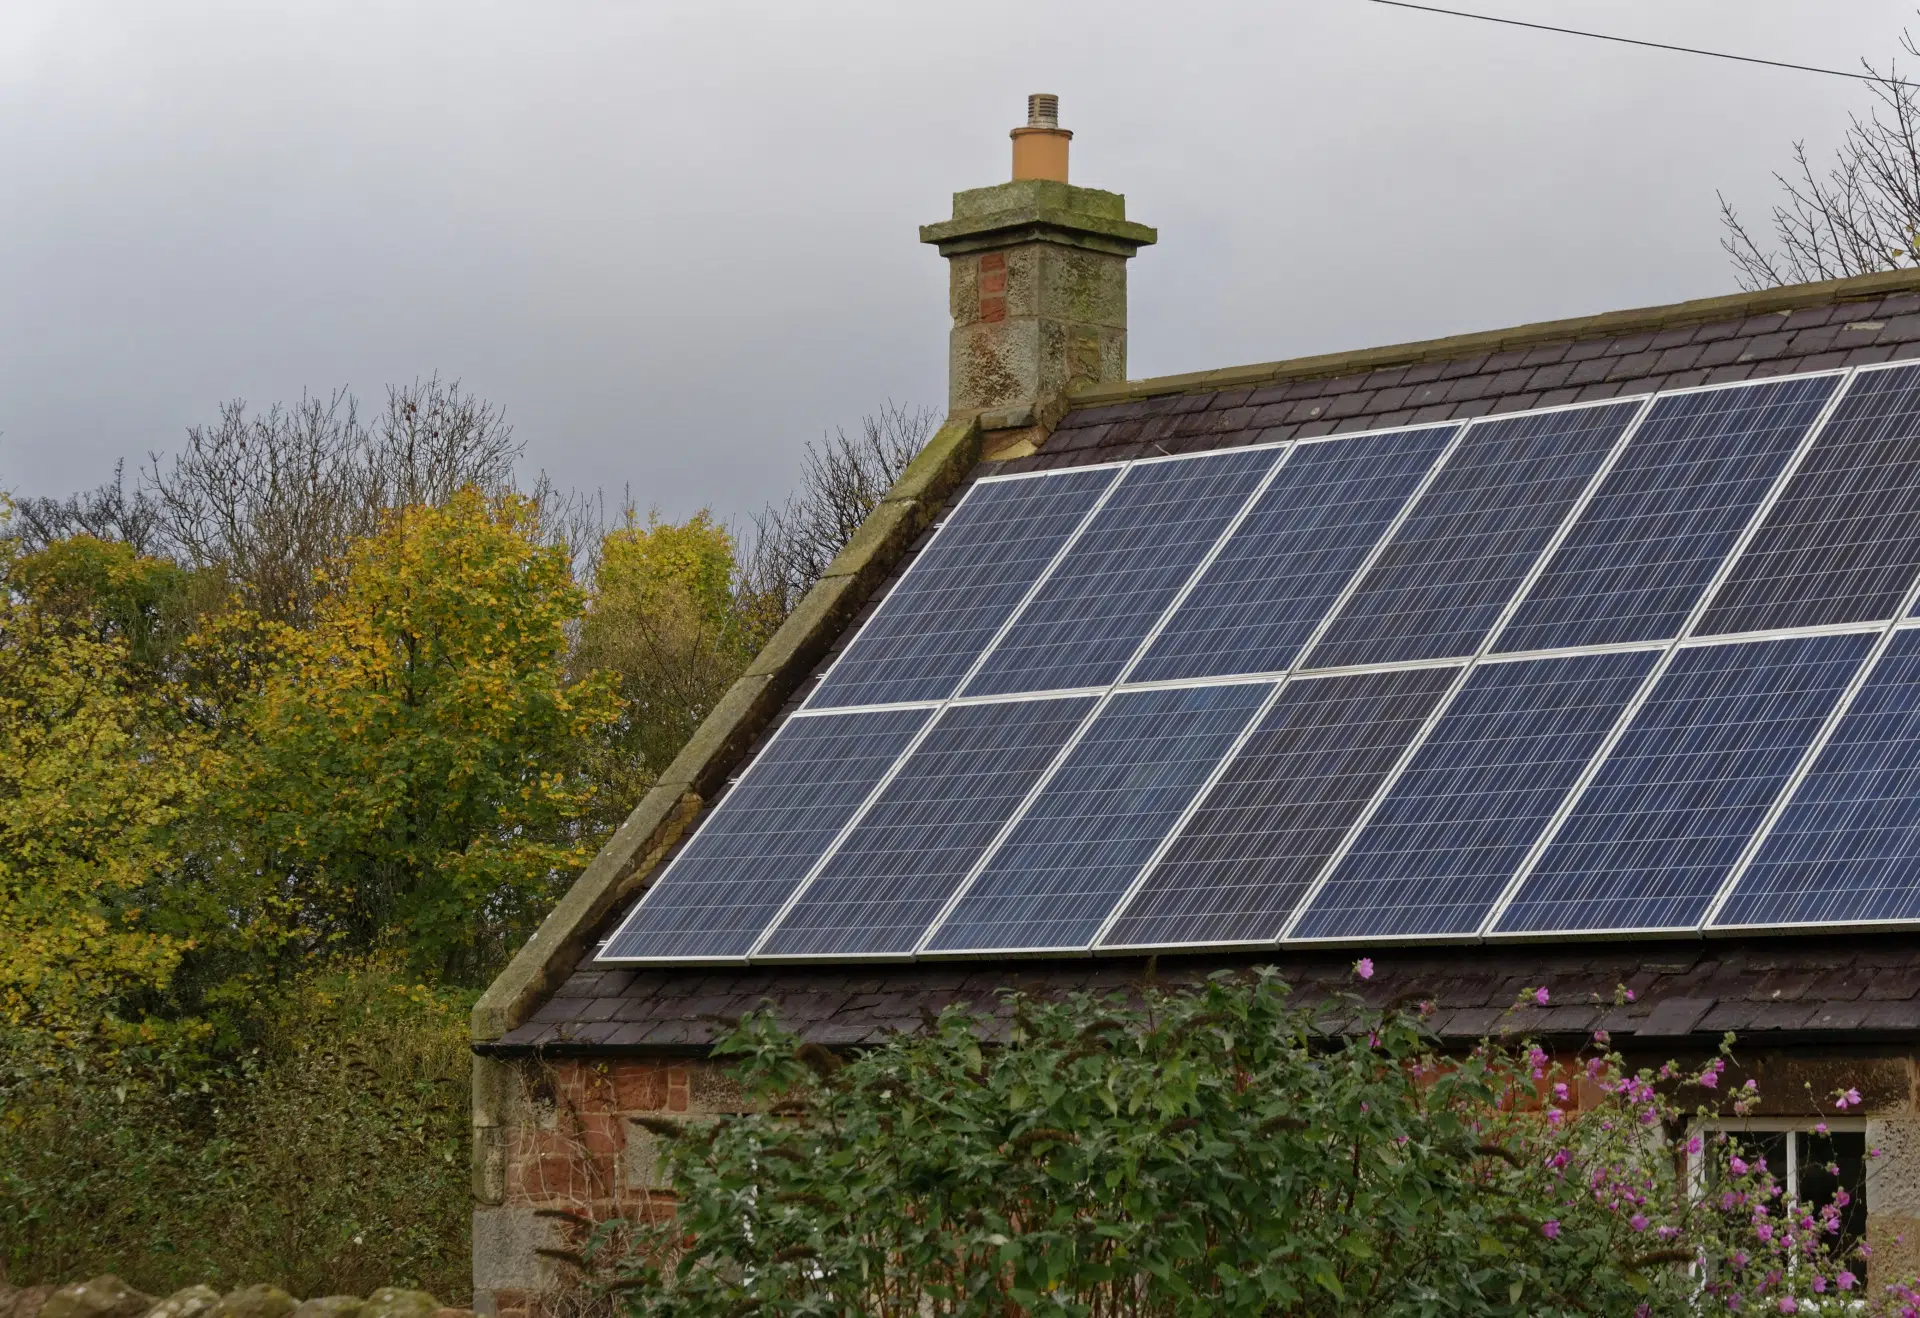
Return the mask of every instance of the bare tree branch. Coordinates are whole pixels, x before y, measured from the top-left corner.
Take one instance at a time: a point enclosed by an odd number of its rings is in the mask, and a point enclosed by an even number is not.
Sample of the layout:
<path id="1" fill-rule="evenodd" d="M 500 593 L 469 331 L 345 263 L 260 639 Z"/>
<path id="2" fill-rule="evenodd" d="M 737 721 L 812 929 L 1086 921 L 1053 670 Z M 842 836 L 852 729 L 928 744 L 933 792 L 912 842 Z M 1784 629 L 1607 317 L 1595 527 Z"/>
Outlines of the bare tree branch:
<path id="1" fill-rule="evenodd" d="M 36 552 L 54 541 L 83 533 L 101 540 L 126 543 L 143 556 L 161 551 L 164 537 L 162 510 L 145 489 L 127 490 L 124 477 L 124 462 L 116 463 L 114 477 L 93 490 L 73 495 L 64 500 L 48 497 L 22 497 L 14 504 L 11 532 L 19 537 L 24 552 Z"/>
<path id="2" fill-rule="evenodd" d="M 932 408 L 900 406 L 889 401 L 876 413 L 865 416 L 857 439 L 840 430 L 819 444 L 808 442 L 799 489 L 780 505 L 770 505 L 754 518 L 755 532 L 743 566 L 743 593 L 765 601 L 770 611 L 783 618 L 820 576 L 929 438 L 940 417 Z"/>
<path id="3" fill-rule="evenodd" d="M 1831 163 L 1822 172 L 1809 158 L 1803 141 L 1794 143 L 1792 172 L 1774 174 L 1780 196 L 1769 212 L 1772 245 L 1764 247 L 1723 194 L 1719 197 L 1723 235 L 1721 245 L 1736 268 L 1741 285 L 1749 290 L 1920 266 L 1920 92 L 1900 81 L 1894 64 L 1883 74 L 1864 61 L 1877 103 L 1864 118 L 1854 114 Z M 1902 45 L 1909 54 L 1920 55 L 1912 34 L 1903 32 Z"/>

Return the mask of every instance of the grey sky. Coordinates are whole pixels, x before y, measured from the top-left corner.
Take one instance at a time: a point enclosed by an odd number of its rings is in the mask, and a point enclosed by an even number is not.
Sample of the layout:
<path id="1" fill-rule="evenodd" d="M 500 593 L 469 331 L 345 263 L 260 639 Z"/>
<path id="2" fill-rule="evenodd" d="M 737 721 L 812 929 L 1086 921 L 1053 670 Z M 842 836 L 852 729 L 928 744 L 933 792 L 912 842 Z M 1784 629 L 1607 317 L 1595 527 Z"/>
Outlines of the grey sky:
<path id="1" fill-rule="evenodd" d="M 370 398 L 387 382 L 439 370 L 503 405 L 528 445 L 528 467 L 680 516 L 704 504 L 735 517 L 788 488 L 804 441 L 882 401 L 944 402 L 945 269 L 914 227 L 946 215 L 951 190 L 1000 182 L 1027 91 L 1059 92 L 1079 183 L 1126 192 L 1130 214 L 1162 232 L 1133 265 L 1131 372 L 1137 378 L 1732 291 L 1733 275 L 1717 247 L 1716 186 L 1759 218 L 1794 137 L 1824 149 L 1870 96 L 1855 83 L 1469 23 L 1349 0 L 1224 4 L 978 0 L 962 8 L 905 3 L 170 3 L 9 0 L 0 20 L 0 489 L 57 494 L 99 482 L 117 459 L 168 449 L 230 396 L 261 404 L 346 384 Z M 1913 0 L 1462 0 L 1458 7 L 1831 66 L 1894 53 Z"/>

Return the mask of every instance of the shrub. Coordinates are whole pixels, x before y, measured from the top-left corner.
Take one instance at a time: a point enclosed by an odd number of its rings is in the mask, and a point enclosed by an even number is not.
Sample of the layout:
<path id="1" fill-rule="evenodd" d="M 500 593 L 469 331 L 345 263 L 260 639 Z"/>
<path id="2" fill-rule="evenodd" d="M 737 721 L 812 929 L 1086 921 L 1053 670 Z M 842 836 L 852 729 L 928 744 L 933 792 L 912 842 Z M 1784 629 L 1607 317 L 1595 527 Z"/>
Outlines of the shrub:
<path id="1" fill-rule="evenodd" d="M 470 1291 L 466 997 L 434 994 L 400 980 L 392 965 L 377 963 L 310 979 L 270 1013 L 261 1046 L 215 1074 L 184 1068 L 164 1056 L 130 1049 L 114 1069 L 85 1065 L 80 1053 L 56 1070 L 18 1058 L 0 1081 L 0 1261 L 16 1283 L 64 1281 L 110 1271 L 155 1294 L 205 1280 L 224 1287 L 268 1280 L 295 1294 L 364 1293 L 387 1283 L 418 1287 L 450 1300 Z"/>
<path id="2" fill-rule="evenodd" d="M 1629 1072 L 1603 1048 L 1557 1062 L 1538 1048 L 1485 1043 L 1467 1056 L 1444 1056 L 1416 1010 L 1369 1017 L 1350 1003 L 1331 1021 L 1290 1004 L 1284 985 L 1266 977 L 1215 979 L 1198 993 L 1127 1002 L 1085 997 L 1055 1006 L 1014 998 L 1010 1038 L 983 1048 L 989 1023 L 952 1009 L 923 1031 L 845 1060 L 794 1040 L 761 1015 L 744 1020 L 724 1045 L 763 1106 L 755 1114 L 670 1133 L 676 1198 L 598 1234 L 588 1250 L 635 1318 L 800 1315 L 1436 1315 L 1685 1314 L 1738 1307 L 1809 1313 L 1826 1301 L 1856 1298 L 1837 1216 L 1791 1204 L 1762 1162 L 1739 1160 L 1736 1141 L 1687 1135 L 1679 1102 L 1717 1095 L 1718 1070 Z M 1691 1195 L 1669 1138 L 1687 1139 L 1710 1166 L 1714 1196 Z"/>

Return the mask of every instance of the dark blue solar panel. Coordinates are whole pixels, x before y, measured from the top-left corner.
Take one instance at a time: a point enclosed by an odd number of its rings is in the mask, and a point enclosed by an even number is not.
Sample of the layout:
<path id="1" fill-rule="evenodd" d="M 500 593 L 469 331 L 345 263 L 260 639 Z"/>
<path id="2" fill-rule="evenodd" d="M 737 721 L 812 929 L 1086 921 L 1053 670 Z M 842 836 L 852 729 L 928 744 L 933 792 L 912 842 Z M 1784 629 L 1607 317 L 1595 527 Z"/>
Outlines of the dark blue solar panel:
<path id="1" fill-rule="evenodd" d="M 1093 706 L 1096 697 L 1082 697 L 950 707 L 893 778 L 758 953 L 762 955 L 909 954 L 983 852 Z"/>
<path id="2" fill-rule="evenodd" d="M 1639 407 L 1638 403 L 1611 404 L 1475 423 L 1308 658 L 1308 667 L 1323 668 L 1474 654 Z"/>
<path id="3" fill-rule="evenodd" d="M 1189 459 L 1135 465 L 1064 557 L 966 688 L 970 695 L 1106 685 L 1113 679 L 1281 454 L 1272 449 L 1235 451 Z"/>
<path id="4" fill-rule="evenodd" d="M 1496 926 L 1499 932 L 1687 928 L 1696 925 L 1873 643 L 1872 635 L 1803 638 L 1680 650 Z"/>
<path id="5" fill-rule="evenodd" d="M 1473 673 L 1291 934 L 1302 939 L 1474 933 L 1655 662 L 1655 651 L 1541 659 L 1486 665 Z"/>
<path id="6" fill-rule="evenodd" d="M 909 709 L 791 718 L 714 810 L 692 840 L 610 940 L 602 958 L 734 958 L 746 955 L 771 920 L 931 714 L 927 709 Z"/>
<path id="7" fill-rule="evenodd" d="M 1920 919 L 1920 630 L 1898 632 L 1714 923 L 1719 926 L 1837 923 Z"/>
<path id="8" fill-rule="evenodd" d="M 1083 949 L 1273 687 L 1263 684 L 1124 692 L 1108 703 L 928 944 L 931 951 Z"/>
<path id="9" fill-rule="evenodd" d="M 1425 668 L 1291 681 L 1103 941 L 1106 947 L 1271 940 L 1277 936 L 1296 903 L 1456 677 L 1457 668 Z"/>
<path id="10" fill-rule="evenodd" d="M 985 482 L 974 486 L 829 673 L 809 703 L 813 708 L 942 699 L 950 694 L 1117 473 L 1112 466 L 1013 480 Z"/>
<path id="11" fill-rule="evenodd" d="M 1454 425 L 1311 443 L 1297 448 L 1132 673 L 1131 682 L 1285 670 L 1455 433 Z"/>
<path id="12" fill-rule="evenodd" d="M 1859 373 L 1703 617 L 1698 634 L 1724 634 L 1891 618 L 1920 570 L 1920 367 L 1903 367 Z"/>
<path id="13" fill-rule="evenodd" d="M 1675 636 L 1792 454 L 1838 386 L 1839 376 L 1779 380 L 1659 398 L 1498 640 L 1497 651 L 1510 652 L 1643 641 Z"/>

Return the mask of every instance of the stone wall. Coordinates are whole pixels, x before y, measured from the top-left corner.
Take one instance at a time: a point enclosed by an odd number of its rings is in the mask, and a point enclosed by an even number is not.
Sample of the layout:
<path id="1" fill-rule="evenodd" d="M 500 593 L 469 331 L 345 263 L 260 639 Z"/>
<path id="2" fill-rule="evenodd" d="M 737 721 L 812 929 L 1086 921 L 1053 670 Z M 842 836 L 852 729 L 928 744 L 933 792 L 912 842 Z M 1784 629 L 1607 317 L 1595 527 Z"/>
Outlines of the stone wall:
<path id="1" fill-rule="evenodd" d="M 526 1059 L 511 1062 L 480 1058 L 476 1070 L 476 1172 L 473 1238 L 475 1309 L 504 1318 L 525 1318 L 556 1307 L 552 1301 L 580 1280 L 573 1258 L 595 1224 L 615 1219 L 642 1220 L 672 1209 L 657 1138 L 633 1118 L 666 1115 L 681 1123 L 744 1111 L 746 1101 L 723 1067 L 703 1059 Z"/>
<path id="2" fill-rule="evenodd" d="M 109 1274 L 83 1282 L 60 1286 L 13 1287 L 0 1282 L 0 1318 L 476 1318 L 471 1310 L 443 1306 L 429 1293 L 390 1287 L 382 1288 L 365 1298 L 341 1295 L 301 1300 L 270 1284 L 259 1284 L 224 1293 L 206 1284 L 184 1287 L 163 1299 L 147 1295 Z"/>

